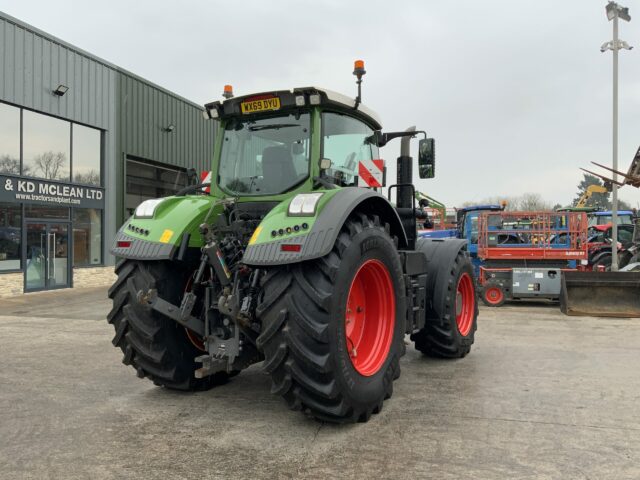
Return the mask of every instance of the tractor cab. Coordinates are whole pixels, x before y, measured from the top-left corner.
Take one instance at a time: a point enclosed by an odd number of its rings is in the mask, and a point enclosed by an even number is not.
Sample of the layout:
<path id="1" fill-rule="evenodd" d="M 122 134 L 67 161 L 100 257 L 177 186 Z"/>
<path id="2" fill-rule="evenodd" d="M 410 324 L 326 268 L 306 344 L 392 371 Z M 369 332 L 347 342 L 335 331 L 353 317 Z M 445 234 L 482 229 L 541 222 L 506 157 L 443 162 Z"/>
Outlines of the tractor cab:
<path id="1" fill-rule="evenodd" d="M 505 207 L 504 205 L 490 204 L 485 205 L 476 205 L 464 207 L 457 210 L 457 218 L 458 238 L 466 239 L 469 243 L 469 250 L 472 255 L 477 254 L 478 234 L 478 217 L 482 212 L 495 211 L 502 211 Z"/>
<path id="2" fill-rule="evenodd" d="M 612 224 L 612 211 L 599 210 L 597 207 L 562 207 L 555 210 L 559 212 L 583 212 L 587 213 L 590 228 L 600 225 Z M 617 225 L 634 225 L 634 220 L 636 215 L 634 211 L 628 210 L 618 210 L 617 215 Z"/>
<path id="3" fill-rule="evenodd" d="M 500 211 L 504 210 L 506 205 L 490 204 L 484 205 L 475 205 L 459 208 L 456 213 L 457 238 L 466 240 L 467 244 L 467 249 L 470 255 L 476 277 L 479 275 L 481 263 L 482 263 L 478 257 L 479 217 L 481 213 L 485 212 Z"/>
<path id="4" fill-rule="evenodd" d="M 594 227 L 598 225 L 610 225 L 612 222 L 612 211 L 595 211 L 588 214 L 589 220 L 589 227 Z M 620 209 L 617 213 L 617 225 L 634 225 L 634 212 L 629 210 L 625 211 Z"/>
<path id="5" fill-rule="evenodd" d="M 311 87 L 262 93 L 232 98 L 206 105 L 207 116 L 220 120 L 219 136 L 214 156 L 213 169 L 217 174 L 213 192 L 232 197 L 244 196 L 271 198 L 299 191 L 308 191 L 328 186 L 350 187 L 359 185 L 359 165 L 371 165 L 379 156 L 375 133 L 382 128 L 377 115 L 363 105 L 354 108 L 355 99 L 327 90 Z"/>

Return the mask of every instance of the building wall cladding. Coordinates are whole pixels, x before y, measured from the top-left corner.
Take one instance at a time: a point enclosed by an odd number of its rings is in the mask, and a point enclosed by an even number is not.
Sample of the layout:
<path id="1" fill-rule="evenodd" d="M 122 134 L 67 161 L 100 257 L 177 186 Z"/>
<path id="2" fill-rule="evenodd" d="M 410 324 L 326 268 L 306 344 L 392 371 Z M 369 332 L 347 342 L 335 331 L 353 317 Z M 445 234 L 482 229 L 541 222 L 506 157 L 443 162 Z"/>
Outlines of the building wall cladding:
<path id="1" fill-rule="evenodd" d="M 2 70 L 0 77 L 0 99 L 29 108 L 106 130 L 112 130 L 115 123 L 115 117 L 117 74 L 112 68 L 58 41 L 35 29 L 30 28 L 0 13 L 0 63 Z M 67 94 L 61 97 L 56 96 L 51 93 L 60 83 L 69 87 Z"/>
<path id="2" fill-rule="evenodd" d="M 172 165 L 188 168 L 204 167 L 210 163 L 213 150 L 213 122 L 203 120 L 202 114 L 203 108 L 170 94 L 129 75 L 122 73 L 119 77 L 119 117 L 118 122 L 121 152 Z M 172 123 L 176 129 L 170 133 L 163 130 Z"/>
<path id="3" fill-rule="evenodd" d="M 124 156 L 128 155 L 183 168 L 194 168 L 198 173 L 210 167 L 214 142 L 214 122 L 204 120 L 202 113 L 203 108 L 155 86 L 147 83 L 136 77 L 126 73 L 120 73 L 118 79 L 118 106 L 117 139 L 120 156 L 117 162 L 118 183 L 122 185 L 124 181 Z M 121 221 L 124 215 L 122 201 L 122 196 L 118 196 L 118 210 Z M 164 130 L 170 125 L 174 125 L 175 129 L 171 133 Z"/>

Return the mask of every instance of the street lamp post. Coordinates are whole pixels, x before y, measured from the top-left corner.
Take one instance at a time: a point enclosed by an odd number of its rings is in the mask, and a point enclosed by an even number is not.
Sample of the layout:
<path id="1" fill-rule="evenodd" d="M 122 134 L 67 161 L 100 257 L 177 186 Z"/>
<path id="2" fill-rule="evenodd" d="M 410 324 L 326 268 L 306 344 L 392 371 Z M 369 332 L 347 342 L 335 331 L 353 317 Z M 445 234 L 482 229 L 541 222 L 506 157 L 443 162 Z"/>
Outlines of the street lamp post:
<path id="1" fill-rule="evenodd" d="M 618 208 L 618 196 L 617 175 L 615 172 L 618 168 L 618 51 L 621 49 L 631 50 L 631 47 L 626 42 L 619 40 L 618 31 L 618 18 L 628 22 L 632 19 L 629 15 L 628 8 L 619 6 L 616 2 L 610 1 L 606 7 L 606 12 L 608 20 L 613 22 L 613 40 L 602 45 L 601 49 L 602 53 L 608 50 L 613 50 L 613 111 L 612 134 L 612 169 L 614 169 L 612 187 L 612 257 L 611 271 L 618 271 L 618 230 L 617 226 L 618 218 L 617 212 Z"/>

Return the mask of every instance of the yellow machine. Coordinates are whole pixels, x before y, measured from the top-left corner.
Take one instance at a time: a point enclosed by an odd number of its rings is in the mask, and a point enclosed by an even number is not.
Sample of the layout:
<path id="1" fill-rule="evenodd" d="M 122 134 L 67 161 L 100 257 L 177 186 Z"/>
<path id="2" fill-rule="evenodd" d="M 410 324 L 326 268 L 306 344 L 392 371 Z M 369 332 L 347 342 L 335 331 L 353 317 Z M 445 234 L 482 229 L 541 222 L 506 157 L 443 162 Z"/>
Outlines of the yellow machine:
<path id="1" fill-rule="evenodd" d="M 610 190 L 607 187 L 595 184 L 591 185 L 590 184 L 580 198 L 575 206 L 576 208 L 580 208 L 585 207 L 587 202 L 591 197 L 595 193 L 606 193 Z"/>

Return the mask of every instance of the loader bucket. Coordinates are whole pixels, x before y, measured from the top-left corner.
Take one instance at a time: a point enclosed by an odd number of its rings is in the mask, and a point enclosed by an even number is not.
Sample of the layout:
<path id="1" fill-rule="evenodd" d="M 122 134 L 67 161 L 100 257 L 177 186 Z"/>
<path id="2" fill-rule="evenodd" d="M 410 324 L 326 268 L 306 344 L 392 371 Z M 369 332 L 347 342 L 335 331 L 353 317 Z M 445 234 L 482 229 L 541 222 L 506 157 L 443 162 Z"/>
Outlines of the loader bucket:
<path id="1" fill-rule="evenodd" d="M 567 315 L 595 316 L 608 317 L 640 317 L 640 272 L 601 272 L 579 271 L 562 271 L 560 301 L 561 311 Z"/>

